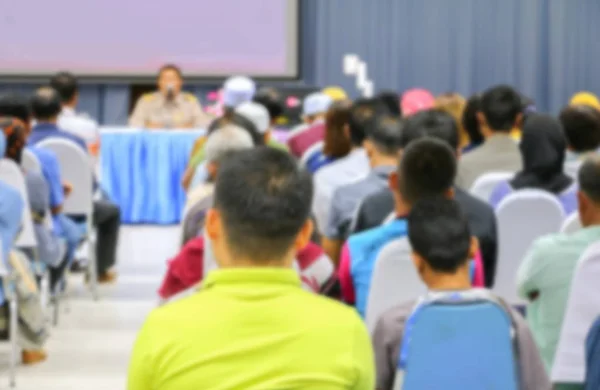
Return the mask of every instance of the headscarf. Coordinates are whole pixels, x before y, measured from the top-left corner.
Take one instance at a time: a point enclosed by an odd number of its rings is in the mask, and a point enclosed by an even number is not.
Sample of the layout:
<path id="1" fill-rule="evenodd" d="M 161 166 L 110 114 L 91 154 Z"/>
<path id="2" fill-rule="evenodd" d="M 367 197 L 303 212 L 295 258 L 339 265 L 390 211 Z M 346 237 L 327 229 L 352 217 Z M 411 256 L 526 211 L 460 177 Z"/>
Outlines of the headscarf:
<path id="1" fill-rule="evenodd" d="M 523 127 L 523 133 L 520 145 L 520 149 L 523 161 L 523 169 L 515 175 L 510 184 L 514 189 L 533 188 L 545 190 L 555 194 L 559 194 L 571 185 L 573 180 L 562 171 L 566 152 L 566 143 L 560 122 L 551 116 L 544 114 L 532 114 L 525 123 Z"/>
<path id="2" fill-rule="evenodd" d="M 408 90 L 402 94 L 401 103 L 401 107 L 402 115 L 406 117 L 414 114 L 421 111 L 433 108 L 435 103 L 435 99 L 431 92 L 424 89 L 417 89 Z"/>
<path id="3" fill-rule="evenodd" d="M 582 91 L 573 95 L 569 103 L 571 105 L 584 105 L 600 110 L 600 102 L 597 96 L 590 92 Z"/>
<path id="4" fill-rule="evenodd" d="M 0 127 L 3 131 L 6 142 L 6 150 L 2 155 L 14 161 L 20 165 L 23 148 L 25 147 L 26 139 L 25 125 L 21 120 L 13 118 L 0 118 Z"/>

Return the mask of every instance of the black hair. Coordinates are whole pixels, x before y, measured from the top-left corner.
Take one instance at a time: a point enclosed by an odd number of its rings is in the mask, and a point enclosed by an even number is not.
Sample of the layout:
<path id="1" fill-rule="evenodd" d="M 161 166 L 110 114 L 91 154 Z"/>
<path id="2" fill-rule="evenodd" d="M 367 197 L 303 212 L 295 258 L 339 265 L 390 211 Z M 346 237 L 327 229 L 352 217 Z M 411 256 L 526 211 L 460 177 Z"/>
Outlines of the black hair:
<path id="1" fill-rule="evenodd" d="M 179 78 L 183 80 L 183 74 L 181 70 L 181 68 L 174 64 L 171 63 L 163 65 L 159 70 L 158 75 L 159 78 L 163 73 L 164 72 L 170 70 L 176 72 Z"/>
<path id="2" fill-rule="evenodd" d="M 237 126 L 247 131 L 252 138 L 254 145 L 264 145 L 265 143 L 264 136 L 257 129 L 253 122 L 248 119 L 244 116 L 237 113 L 231 108 L 227 108 L 225 114 L 222 116 L 213 120 L 208 127 L 208 135 L 210 135 L 213 131 L 230 124 Z"/>
<path id="3" fill-rule="evenodd" d="M 477 113 L 481 110 L 481 95 L 475 94 L 468 99 L 461 118 L 462 125 L 469 137 L 470 143 L 474 145 L 480 145 L 484 140 L 477 117 Z"/>
<path id="4" fill-rule="evenodd" d="M 375 124 L 367 134 L 367 138 L 371 141 L 379 152 L 388 156 L 397 156 L 401 146 L 403 123 L 400 118 L 393 116 L 383 116 L 376 119 Z"/>
<path id="5" fill-rule="evenodd" d="M 257 91 L 253 98 L 253 101 L 262 105 L 266 108 L 272 121 L 279 117 L 283 114 L 284 108 L 282 98 L 280 94 L 275 88 L 267 87 L 263 87 Z"/>
<path id="6" fill-rule="evenodd" d="M 578 172 L 578 181 L 579 189 L 591 199 L 595 203 L 600 204 L 600 158 L 596 157 L 590 157 L 583 162 Z"/>
<path id="7" fill-rule="evenodd" d="M 397 117 L 401 117 L 402 115 L 400 103 L 400 96 L 397 92 L 389 90 L 391 91 L 383 91 L 378 94 L 376 98 L 384 105 L 390 115 Z"/>
<path id="8" fill-rule="evenodd" d="M 398 169 L 398 189 L 404 200 L 411 205 L 420 199 L 432 196 L 440 196 L 453 186 L 457 169 L 456 164 L 455 151 L 444 141 L 428 136 L 412 142 L 404 149 Z"/>
<path id="9" fill-rule="evenodd" d="M 234 153 L 221 164 L 217 174 L 215 192 L 215 208 L 221 213 L 227 242 L 234 255 L 250 257 L 258 262 L 279 260 L 289 251 L 297 235 L 310 216 L 313 193 L 313 187 L 310 175 L 299 167 L 296 161 L 287 152 L 267 147 L 261 147 Z"/>
<path id="10" fill-rule="evenodd" d="M 522 113 L 522 105 L 521 96 L 511 87 L 507 85 L 501 85 L 489 89 L 484 92 L 481 101 L 481 111 L 485 118 L 490 129 L 497 132 L 509 132 L 516 124 L 518 116 Z"/>
<path id="11" fill-rule="evenodd" d="M 439 196 L 421 199 L 413 206 L 408 217 L 408 237 L 413 251 L 423 258 L 434 271 L 442 273 L 454 273 L 468 261 L 471 239 L 471 235 L 467 218 L 458 203 L 454 200 Z"/>
<path id="12" fill-rule="evenodd" d="M 50 82 L 50 86 L 55 89 L 58 93 L 62 102 L 65 103 L 71 102 L 77 93 L 78 91 L 78 84 L 76 79 L 72 73 L 66 72 L 60 72 L 51 78 Z"/>
<path id="13" fill-rule="evenodd" d="M 351 143 L 355 146 L 361 146 L 369 130 L 374 127 L 378 116 L 385 114 L 387 111 L 379 100 L 371 98 L 367 99 L 359 99 L 354 102 L 350 110 L 350 115 L 348 124 L 349 126 Z"/>
<path id="14" fill-rule="evenodd" d="M 454 118 L 449 114 L 438 109 L 428 109 L 430 110 L 421 111 L 407 118 L 402 132 L 401 147 L 404 148 L 412 142 L 416 140 L 427 136 L 442 140 L 454 150 L 457 150 L 459 143 L 458 127 Z"/>
<path id="15" fill-rule="evenodd" d="M 0 116 L 8 116 L 16 118 L 20 120 L 27 125 L 31 119 L 31 111 L 30 106 L 28 100 L 23 96 L 15 93 L 11 93 L 0 96 Z"/>
<path id="16" fill-rule="evenodd" d="M 600 112 L 591 107 L 582 105 L 568 106 L 564 108 L 560 114 L 559 118 L 563 126 L 565 137 L 569 146 L 576 152 L 581 153 L 583 152 L 594 151 L 600 147 Z"/>
<path id="17" fill-rule="evenodd" d="M 62 110 L 60 98 L 57 91 L 50 87 L 42 87 L 36 91 L 31 100 L 31 106 L 33 117 L 38 120 L 46 120 L 57 117 Z"/>

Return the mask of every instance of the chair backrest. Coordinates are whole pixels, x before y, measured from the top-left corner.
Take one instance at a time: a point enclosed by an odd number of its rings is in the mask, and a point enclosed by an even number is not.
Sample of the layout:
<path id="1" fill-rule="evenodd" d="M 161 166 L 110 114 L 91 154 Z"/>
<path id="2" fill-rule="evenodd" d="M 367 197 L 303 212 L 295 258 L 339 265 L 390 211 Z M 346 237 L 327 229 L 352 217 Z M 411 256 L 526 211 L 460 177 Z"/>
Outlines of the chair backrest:
<path id="1" fill-rule="evenodd" d="M 581 221 L 580 221 L 578 212 L 573 212 L 564 220 L 560 230 L 561 233 L 565 233 L 567 234 L 575 232 L 581 229 L 582 227 Z"/>
<path id="2" fill-rule="evenodd" d="M 305 151 L 301 157 L 300 162 L 301 167 L 306 167 L 307 164 L 309 159 L 316 153 L 323 150 L 324 145 L 324 141 L 319 141 L 311 146 Z"/>
<path id="3" fill-rule="evenodd" d="M 470 189 L 470 193 L 476 197 L 487 203 L 490 199 L 492 193 L 498 184 L 503 181 L 507 180 L 513 177 L 515 173 L 507 172 L 490 172 L 485 174 L 478 177 Z"/>
<path id="4" fill-rule="evenodd" d="M 579 259 L 573 278 L 560 335 L 551 374 L 552 381 L 556 383 L 583 383 L 585 376 L 585 355 L 584 348 L 586 337 L 593 323 L 600 313 L 600 272 L 600 241 L 589 246 Z"/>
<path id="5" fill-rule="evenodd" d="M 443 389 L 478 390 L 482 389 L 515 390 L 519 388 L 518 372 L 516 368 L 515 351 L 512 336 L 512 322 L 508 313 L 498 304 L 486 301 L 458 303 L 433 303 L 420 306 L 409 318 L 405 327 L 405 336 L 402 343 L 397 380 L 403 382 L 401 388 L 405 390 Z"/>
<path id="6" fill-rule="evenodd" d="M 91 215 L 92 211 L 93 193 L 93 172 L 90 158 L 84 150 L 78 145 L 70 140 L 59 138 L 47 138 L 38 144 L 38 146 L 52 151 L 56 154 L 60 167 L 62 179 L 67 181 L 72 184 L 73 190 L 65 200 L 63 207 L 63 213 L 70 214 Z"/>
<path id="7" fill-rule="evenodd" d="M 23 248 L 32 248 L 37 246 L 31 211 L 29 207 L 29 202 L 25 179 L 20 167 L 13 161 L 5 158 L 0 160 L 0 180 L 16 189 L 22 197 L 24 204 L 21 222 L 21 230 L 17 237 L 15 244 L 16 247 Z"/>
<path id="8" fill-rule="evenodd" d="M 528 249 L 535 240 L 544 235 L 558 232 L 564 219 L 564 213 L 563 208 L 557 198 L 546 191 L 527 189 L 517 191 L 510 194 L 501 201 L 496 210 L 498 231 L 498 257 L 495 283 L 493 289 L 494 293 L 512 304 L 522 303 L 517 296 L 516 279 L 516 273 Z"/>
<path id="9" fill-rule="evenodd" d="M 24 170 L 39 173 L 41 173 L 41 164 L 39 160 L 35 154 L 26 148 L 24 148 L 22 154 L 21 165 Z"/>
<path id="10" fill-rule="evenodd" d="M 372 332 L 380 316 L 387 310 L 396 305 L 412 300 L 426 292 L 426 287 L 420 279 L 415 268 L 410 256 L 410 245 L 406 236 L 389 243 L 382 248 L 377 258 L 374 268 L 368 296 L 366 312 L 366 322 L 368 329 Z"/>

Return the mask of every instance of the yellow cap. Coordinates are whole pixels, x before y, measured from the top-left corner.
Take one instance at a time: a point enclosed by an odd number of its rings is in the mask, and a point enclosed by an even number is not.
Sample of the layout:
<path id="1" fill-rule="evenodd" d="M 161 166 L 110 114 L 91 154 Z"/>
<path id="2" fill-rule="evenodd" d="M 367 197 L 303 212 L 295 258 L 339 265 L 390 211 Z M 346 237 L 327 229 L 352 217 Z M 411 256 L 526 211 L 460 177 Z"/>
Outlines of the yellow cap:
<path id="1" fill-rule="evenodd" d="M 329 86 L 321 90 L 323 91 L 321 92 L 330 97 L 333 101 L 337 101 L 347 99 L 347 95 L 345 91 L 340 87 L 336 86 Z"/>
<path id="2" fill-rule="evenodd" d="M 585 105 L 596 109 L 600 109 L 600 102 L 598 98 L 595 94 L 588 92 L 582 91 L 584 92 L 579 92 L 574 95 L 573 96 L 570 101 L 570 105 Z"/>

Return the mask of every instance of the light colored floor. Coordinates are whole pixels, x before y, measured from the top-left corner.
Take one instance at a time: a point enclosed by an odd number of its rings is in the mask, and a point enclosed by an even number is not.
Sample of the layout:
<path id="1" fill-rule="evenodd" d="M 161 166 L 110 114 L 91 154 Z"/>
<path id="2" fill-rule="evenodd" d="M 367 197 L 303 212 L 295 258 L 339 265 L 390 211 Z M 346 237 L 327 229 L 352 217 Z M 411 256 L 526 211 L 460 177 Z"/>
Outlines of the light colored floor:
<path id="1" fill-rule="evenodd" d="M 167 258 L 177 252 L 179 227 L 134 226 L 122 228 L 118 253 L 118 265 L 119 279 L 115 285 L 100 287 L 100 301 L 94 302 L 84 285 L 82 276 L 74 276 L 70 282 L 68 312 L 63 305 L 58 327 L 52 329 L 51 337 L 47 344 L 48 361 L 32 367 L 19 367 L 16 390 L 125 390 L 127 367 L 131 349 L 137 332 L 148 313 L 158 302 L 156 291 L 163 275 Z M 8 350 L 3 344 L 0 348 L 0 389 L 8 388 L 7 364 Z"/>

